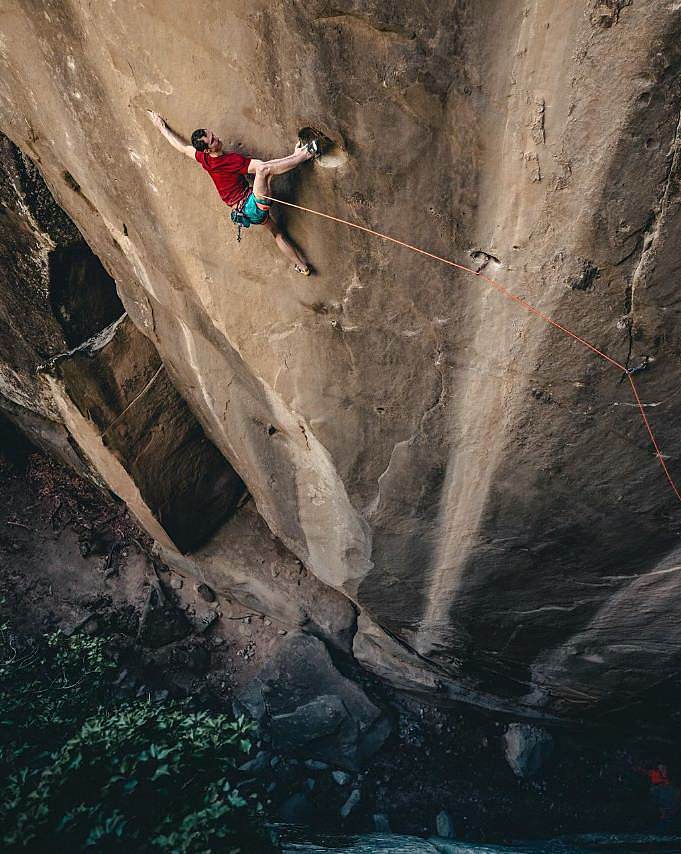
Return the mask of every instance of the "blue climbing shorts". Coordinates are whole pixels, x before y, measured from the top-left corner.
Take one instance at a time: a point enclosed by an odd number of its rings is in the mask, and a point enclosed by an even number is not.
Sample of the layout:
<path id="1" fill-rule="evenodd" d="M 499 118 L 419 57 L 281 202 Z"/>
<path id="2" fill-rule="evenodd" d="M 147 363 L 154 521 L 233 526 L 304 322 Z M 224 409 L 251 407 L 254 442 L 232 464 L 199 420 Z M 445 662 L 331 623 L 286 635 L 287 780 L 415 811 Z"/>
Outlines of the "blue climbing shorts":
<path id="1" fill-rule="evenodd" d="M 268 219 L 270 205 L 269 201 L 261 198 L 256 199 L 255 193 L 251 192 L 247 197 L 241 209 L 253 225 L 259 225 L 264 223 Z"/>

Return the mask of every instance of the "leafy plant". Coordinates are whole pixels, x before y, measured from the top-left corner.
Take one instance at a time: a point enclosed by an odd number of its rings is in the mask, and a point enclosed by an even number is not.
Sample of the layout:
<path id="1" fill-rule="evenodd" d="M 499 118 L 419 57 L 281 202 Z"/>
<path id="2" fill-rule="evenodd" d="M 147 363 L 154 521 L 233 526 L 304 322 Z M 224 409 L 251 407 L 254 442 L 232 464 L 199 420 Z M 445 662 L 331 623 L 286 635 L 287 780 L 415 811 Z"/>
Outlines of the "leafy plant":
<path id="1" fill-rule="evenodd" d="M 116 666 L 114 661 L 105 657 L 102 640 L 83 636 L 75 636 L 70 639 L 59 633 L 34 640 L 15 637 L 6 624 L 0 627 L 2 650 L 0 654 L 0 687 L 2 691 L 0 702 L 0 780 L 8 771 L 6 762 L 25 764 L 36 755 L 57 745 L 65 730 L 73 728 L 100 706 L 107 694 L 109 685 Z"/>
<path id="2" fill-rule="evenodd" d="M 105 653 L 101 639 L 53 635 L 22 643 L 4 625 L 1 630 L 4 658 L 0 664 L 0 781 L 0 837 L 4 850 L 112 852 L 116 851 L 219 852 L 223 854 L 254 854 L 279 850 L 263 824 L 262 808 L 255 797 L 241 792 L 239 766 L 252 748 L 253 724 L 195 707 L 190 701 L 116 703 L 111 690 L 116 664 Z"/>

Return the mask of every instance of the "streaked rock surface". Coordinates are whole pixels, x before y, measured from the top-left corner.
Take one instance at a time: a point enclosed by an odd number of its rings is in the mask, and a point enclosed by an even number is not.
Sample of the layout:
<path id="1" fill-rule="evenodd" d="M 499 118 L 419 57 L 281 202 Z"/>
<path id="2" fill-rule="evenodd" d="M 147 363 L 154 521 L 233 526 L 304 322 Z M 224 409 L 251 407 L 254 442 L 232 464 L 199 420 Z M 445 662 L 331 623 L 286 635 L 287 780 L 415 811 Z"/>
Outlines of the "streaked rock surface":
<path id="1" fill-rule="evenodd" d="M 679 399 L 679 119 L 681 104 L 681 7 L 673 0 L 640 3 L 549 0 L 372 4 L 358 0 L 206 3 L 191 17 L 171 3 L 6 0 L 0 21 L 0 128 L 38 165 L 53 193 L 116 282 L 129 318 L 150 341 L 207 438 L 242 478 L 271 530 L 339 600 L 362 611 L 354 650 L 364 665 L 400 686 L 540 716 L 569 716 L 627 698 L 677 669 L 679 504 L 662 473 L 627 387 L 617 370 L 471 277 L 310 215 L 285 212 L 286 225 L 320 274 L 306 281 L 287 268 L 266 234 L 253 229 L 239 246 L 207 175 L 163 142 L 144 112 L 156 108 L 180 133 L 211 125 L 229 145 L 261 158 L 286 154 L 301 128 L 317 127 L 348 155 L 332 163 L 306 166 L 277 186 L 286 197 L 480 268 L 629 367 L 650 361 L 636 379 L 671 471 L 681 477 Z M 53 321 L 22 329 L 15 351 L 2 350 L 0 390 L 11 402 L 60 425 L 53 398 L 37 382 L 31 350 L 50 350 L 59 333 Z M 45 260 L 52 247 L 41 224 L 20 226 L 13 253 Z M 5 324 L 23 322 L 15 291 L 2 295 Z"/>

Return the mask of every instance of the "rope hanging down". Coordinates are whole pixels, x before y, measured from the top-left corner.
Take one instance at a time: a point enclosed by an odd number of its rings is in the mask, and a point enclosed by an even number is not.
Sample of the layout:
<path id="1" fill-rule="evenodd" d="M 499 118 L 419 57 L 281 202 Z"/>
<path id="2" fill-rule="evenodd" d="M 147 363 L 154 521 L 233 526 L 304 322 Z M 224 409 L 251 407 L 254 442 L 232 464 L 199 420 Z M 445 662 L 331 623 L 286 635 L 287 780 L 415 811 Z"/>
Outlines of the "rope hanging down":
<path id="1" fill-rule="evenodd" d="M 506 298 L 522 306 L 523 308 L 578 342 L 622 372 L 628 379 L 638 408 L 655 451 L 656 456 L 677 499 L 681 504 L 681 495 L 669 471 L 659 447 L 646 414 L 631 373 L 627 368 L 563 325 L 553 319 L 522 298 L 514 294 L 490 277 L 483 273 L 385 234 L 335 216 L 276 198 L 264 196 L 270 201 L 333 221 L 377 237 L 464 272 L 469 273 L 483 280 Z"/>

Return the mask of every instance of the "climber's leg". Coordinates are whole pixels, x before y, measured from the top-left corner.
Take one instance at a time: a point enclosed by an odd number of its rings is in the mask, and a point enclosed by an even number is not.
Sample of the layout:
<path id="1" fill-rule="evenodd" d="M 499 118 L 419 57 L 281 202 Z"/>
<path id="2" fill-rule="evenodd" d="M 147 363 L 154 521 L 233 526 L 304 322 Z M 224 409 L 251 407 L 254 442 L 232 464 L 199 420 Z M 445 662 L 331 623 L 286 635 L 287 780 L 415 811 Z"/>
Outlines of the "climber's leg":
<path id="1" fill-rule="evenodd" d="M 270 216 L 263 224 L 270 232 L 274 238 L 279 249 L 304 275 L 309 268 L 300 252 L 294 246 L 284 235 Z"/>
<path id="2" fill-rule="evenodd" d="M 271 189 L 270 185 L 272 176 L 284 174 L 315 156 L 308 146 L 297 147 L 294 153 L 286 157 L 269 161 L 251 160 L 248 171 L 255 174 L 254 191 L 257 196 L 265 196 L 270 195 Z"/>

